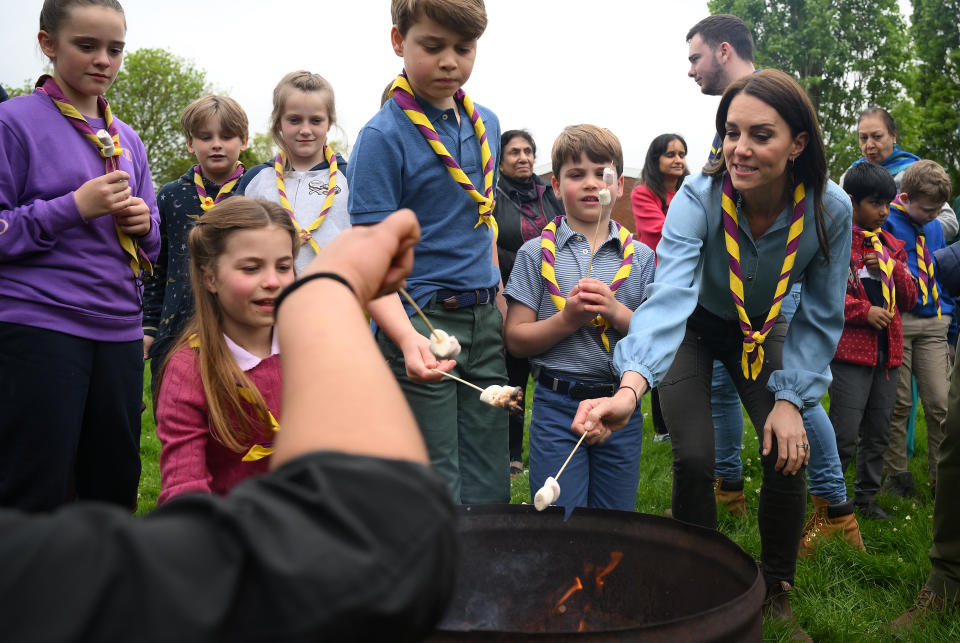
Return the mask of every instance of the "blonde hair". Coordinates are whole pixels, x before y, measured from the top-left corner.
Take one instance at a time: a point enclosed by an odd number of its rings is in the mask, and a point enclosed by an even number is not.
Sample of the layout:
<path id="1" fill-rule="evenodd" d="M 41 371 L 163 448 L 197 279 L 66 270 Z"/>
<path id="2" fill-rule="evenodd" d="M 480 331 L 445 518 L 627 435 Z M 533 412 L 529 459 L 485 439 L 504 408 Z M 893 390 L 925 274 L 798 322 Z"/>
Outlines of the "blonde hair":
<path id="1" fill-rule="evenodd" d="M 273 108 L 271 116 L 271 133 L 274 141 L 288 157 L 290 153 L 280 134 L 281 128 L 281 121 L 284 112 L 289 91 L 294 89 L 306 92 L 325 92 L 328 98 L 326 107 L 331 128 L 336 124 L 335 102 L 333 89 L 329 82 L 320 75 L 303 70 L 288 73 L 282 78 L 273 91 Z"/>
<path id="2" fill-rule="evenodd" d="M 233 99 L 226 96 L 208 95 L 194 101 L 186 107 L 181 117 L 181 128 L 187 139 L 191 140 L 197 136 L 199 131 L 212 116 L 216 116 L 224 133 L 243 139 L 248 138 L 249 133 L 248 118 L 242 107 Z"/>
<path id="3" fill-rule="evenodd" d="M 237 231 L 279 227 L 289 232 L 294 258 L 299 247 L 298 235 L 289 216 L 281 206 L 269 201 L 236 196 L 219 203 L 198 219 L 188 238 L 191 283 L 194 299 L 194 314 L 169 354 L 167 361 L 183 347 L 193 345 L 197 353 L 201 379 L 208 408 L 210 433 L 215 440 L 234 452 L 241 453 L 246 451 L 252 438 L 262 429 L 270 429 L 265 417 L 252 420 L 239 395 L 239 386 L 253 394 L 255 408 L 267 409 L 265 400 L 232 356 L 223 336 L 223 314 L 215 295 L 207 290 L 204 284 L 204 271 L 216 270 L 217 262 L 226 249 L 228 238 Z"/>
<path id="4" fill-rule="evenodd" d="M 903 173 L 901 180 L 901 190 L 906 193 L 909 199 L 924 198 L 943 204 L 949 198 L 951 190 L 951 180 L 945 169 L 933 160 L 920 160 L 910 165 Z"/>
<path id="5" fill-rule="evenodd" d="M 425 16 L 465 38 L 470 40 L 479 38 L 487 27 L 487 16 L 483 0 L 391 0 L 391 16 L 394 24 L 402 36 L 405 36 L 410 27 L 418 20 Z"/>
<path id="6" fill-rule="evenodd" d="M 559 181 L 560 171 L 565 162 L 578 160 L 583 153 L 592 161 L 596 163 L 602 163 L 613 162 L 618 176 L 623 174 L 623 157 L 622 148 L 618 138 L 610 130 L 587 124 L 567 126 L 554 142 L 551 155 L 553 176 Z"/>

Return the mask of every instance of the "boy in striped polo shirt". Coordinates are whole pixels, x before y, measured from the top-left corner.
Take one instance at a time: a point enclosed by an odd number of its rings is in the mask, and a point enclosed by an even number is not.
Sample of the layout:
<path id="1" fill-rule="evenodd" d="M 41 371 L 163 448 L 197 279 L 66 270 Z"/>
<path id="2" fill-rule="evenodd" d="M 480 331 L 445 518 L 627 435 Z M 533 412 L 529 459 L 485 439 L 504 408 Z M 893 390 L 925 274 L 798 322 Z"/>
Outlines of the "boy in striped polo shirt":
<path id="1" fill-rule="evenodd" d="M 627 333 L 633 311 L 638 307 L 654 274 L 654 253 L 609 218 L 611 210 L 623 191 L 623 156 L 619 141 L 610 131 L 590 125 L 567 126 L 556 141 L 552 150 L 553 188 L 567 212 L 547 226 L 542 236 L 526 242 L 520 249 L 504 294 L 510 303 L 504 332 L 508 349 L 516 356 L 530 357 L 537 384 L 530 428 L 530 489 L 535 490 L 558 471 L 577 442 L 577 436 L 569 430 L 580 400 L 608 395 L 636 395 L 629 389 L 617 391 L 619 376 L 611 363 L 616 342 Z M 564 471 L 562 505 L 635 510 L 643 419 L 639 404 L 629 424 L 601 445 L 582 444 Z M 610 205 L 601 206 L 599 192 L 606 187 L 603 176 L 605 168 L 614 169 L 617 179 L 610 189 Z"/>

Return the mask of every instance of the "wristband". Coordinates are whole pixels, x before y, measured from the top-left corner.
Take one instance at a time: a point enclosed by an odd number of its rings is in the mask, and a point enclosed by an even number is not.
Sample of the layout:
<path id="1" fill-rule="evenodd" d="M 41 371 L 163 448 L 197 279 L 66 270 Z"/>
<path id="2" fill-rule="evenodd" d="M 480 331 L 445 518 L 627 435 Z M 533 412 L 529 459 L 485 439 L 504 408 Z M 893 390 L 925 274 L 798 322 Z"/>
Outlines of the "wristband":
<path id="1" fill-rule="evenodd" d="M 336 281 L 344 285 L 352 294 L 356 294 L 349 282 L 345 278 L 338 274 L 330 272 L 319 272 L 312 273 L 296 280 L 284 289 L 276 300 L 274 306 L 274 316 L 276 317 L 282 303 L 289 295 L 305 284 L 315 279 L 324 278 Z"/>
<path id="2" fill-rule="evenodd" d="M 637 392 L 634 388 L 627 385 L 622 385 L 622 384 L 617 387 L 617 392 L 622 389 L 626 389 L 631 391 L 634 394 L 636 402 L 635 405 L 635 410 L 639 405 L 639 396 Z"/>

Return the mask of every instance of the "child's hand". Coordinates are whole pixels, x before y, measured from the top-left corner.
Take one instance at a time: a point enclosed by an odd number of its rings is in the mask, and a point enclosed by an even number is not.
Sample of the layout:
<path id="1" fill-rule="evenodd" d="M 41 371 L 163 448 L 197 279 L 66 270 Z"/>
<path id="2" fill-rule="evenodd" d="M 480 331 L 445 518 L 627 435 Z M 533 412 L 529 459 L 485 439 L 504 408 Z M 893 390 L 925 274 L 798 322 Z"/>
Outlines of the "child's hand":
<path id="1" fill-rule="evenodd" d="M 400 346 L 403 353 L 408 377 L 413 381 L 419 383 L 435 382 L 445 378 L 441 374 L 429 370 L 435 368 L 447 372 L 453 369 L 456 364 L 456 360 L 446 360 L 438 361 L 430 350 L 430 340 L 414 330 L 403 340 Z"/>
<path id="2" fill-rule="evenodd" d="M 89 180 L 74 191 L 73 195 L 77 208 L 84 220 L 89 220 L 120 211 L 131 204 L 131 190 L 128 183 L 129 174 L 121 170 L 117 170 L 105 175 Z"/>
<path id="3" fill-rule="evenodd" d="M 879 331 L 887 327 L 894 317 L 894 314 L 884 308 L 875 306 L 871 306 L 867 314 L 867 321 L 870 326 Z"/>
<path id="4" fill-rule="evenodd" d="M 154 336 L 145 335 L 143 339 L 143 356 L 145 362 L 149 357 L 149 352 L 154 342 L 155 338 Z"/>
<path id="5" fill-rule="evenodd" d="M 150 212 L 149 208 L 141 198 L 137 197 L 131 197 L 129 205 L 121 210 L 114 213 L 115 220 L 120 230 L 125 233 L 133 237 L 139 237 L 145 235 L 150 231 L 151 223 Z"/>
<path id="6" fill-rule="evenodd" d="M 879 259 L 874 251 L 871 250 L 866 252 L 863 256 L 863 260 L 864 266 L 870 269 L 880 269 Z"/>
<path id="7" fill-rule="evenodd" d="M 585 309 L 593 313 L 602 315 L 608 319 L 612 319 L 618 310 L 618 303 L 613 293 L 607 284 L 599 280 L 591 278 L 586 278 L 579 281 L 578 286 L 580 289 L 581 297 L 586 303 Z"/>
<path id="8" fill-rule="evenodd" d="M 587 309 L 588 301 L 583 297 L 581 287 L 576 284 L 567 296 L 565 307 L 560 313 L 564 321 L 572 328 L 579 328 L 589 323 L 595 318 L 596 314 Z"/>

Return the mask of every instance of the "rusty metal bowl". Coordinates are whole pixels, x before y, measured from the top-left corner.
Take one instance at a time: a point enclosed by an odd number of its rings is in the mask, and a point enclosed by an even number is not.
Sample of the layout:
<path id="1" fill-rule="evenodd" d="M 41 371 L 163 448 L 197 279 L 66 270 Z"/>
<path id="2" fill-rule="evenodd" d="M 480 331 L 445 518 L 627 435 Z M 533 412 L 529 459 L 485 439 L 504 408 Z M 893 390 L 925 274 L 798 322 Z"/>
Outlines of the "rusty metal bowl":
<path id="1" fill-rule="evenodd" d="M 552 507 L 541 514 L 528 505 L 468 505 L 461 508 L 461 566 L 452 602 L 430 641 L 516 641 L 539 640 L 614 641 L 730 641 L 761 640 L 762 630 L 761 608 L 765 587 L 757 562 L 732 541 L 718 532 L 657 516 L 617 511 L 577 508 L 565 523 L 562 508 Z"/>

